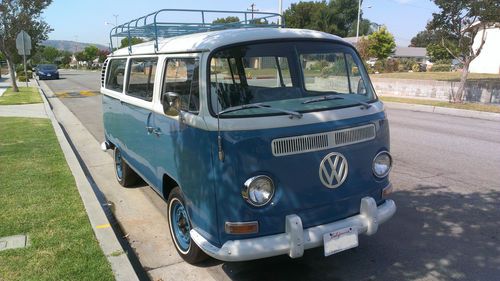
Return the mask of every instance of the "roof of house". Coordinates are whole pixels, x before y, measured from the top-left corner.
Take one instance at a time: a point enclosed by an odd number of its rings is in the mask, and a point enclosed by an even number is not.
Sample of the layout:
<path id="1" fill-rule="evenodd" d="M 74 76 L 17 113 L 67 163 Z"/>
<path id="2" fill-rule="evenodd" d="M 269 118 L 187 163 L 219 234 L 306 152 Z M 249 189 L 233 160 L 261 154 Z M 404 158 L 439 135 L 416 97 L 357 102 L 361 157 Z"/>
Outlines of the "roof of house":
<path id="1" fill-rule="evenodd" d="M 232 29 L 191 34 L 167 38 L 158 41 L 158 53 L 194 52 L 201 51 L 210 51 L 220 47 L 232 44 L 257 40 L 282 39 L 298 39 L 302 38 L 321 39 L 327 39 L 339 41 L 343 41 L 343 39 L 334 35 L 317 31 L 301 29 L 277 28 L 245 28 L 241 29 Z M 140 44 L 134 45 L 133 44 L 131 54 L 150 54 L 155 53 L 154 44 L 154 40 Z M 130 54 L 128 48 L 122 48 L 114 52 L 111 56 L 125 56 Z"/>
<path id="2" fill-rule="evenodd" d="M 396 47 L 395 52 L 393 55 L 393 57 L 426 57 L 427 55 L 427 53 L 426 48 L 418 47 Z"/>

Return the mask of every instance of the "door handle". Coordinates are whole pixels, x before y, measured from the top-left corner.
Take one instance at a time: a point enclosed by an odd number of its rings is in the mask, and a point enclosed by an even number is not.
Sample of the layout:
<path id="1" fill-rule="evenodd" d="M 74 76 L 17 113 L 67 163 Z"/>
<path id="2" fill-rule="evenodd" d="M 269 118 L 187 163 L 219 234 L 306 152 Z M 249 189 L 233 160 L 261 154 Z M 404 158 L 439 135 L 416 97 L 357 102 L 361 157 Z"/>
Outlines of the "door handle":
<path id="1" fill-rule="evenodd" d="M 146 127 L 148 134 L 148 135 L 153 134 L 155 134 L 157 136 L 161 135 L 162 133 L 160 128 L 156 128 L 148 126 Z"/>

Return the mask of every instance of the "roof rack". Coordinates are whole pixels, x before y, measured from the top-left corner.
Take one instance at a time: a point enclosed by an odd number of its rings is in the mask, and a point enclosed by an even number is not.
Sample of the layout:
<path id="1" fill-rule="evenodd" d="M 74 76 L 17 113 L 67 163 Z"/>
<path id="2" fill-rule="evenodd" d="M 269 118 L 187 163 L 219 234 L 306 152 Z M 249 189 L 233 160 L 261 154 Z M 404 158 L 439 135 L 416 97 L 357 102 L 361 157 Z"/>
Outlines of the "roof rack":
<path id="1" fill-rule="evenodd" d="M 116 26 L 110 30 L 110 47 L 113 52 L 113 38 L 128 38 L 129 45 L 128 48 L 131 53 L 131 38 L 136 37 L 145 38 L 149 40 L 154 40 L 154 45 L 155 51 L 158 51 L 158 38 L 165 38 L 187 34 L 204 32 L 217 30 L 260 27 L 275 28 L 284 27 L 284 20 L 283 16 L 277 13 L 250 11 L 234 11 L 212 10 L 173 9 L 172 9 L 163 9 L 130 21 L 121 25 Z M 164 16 L 169 12 L 175 12 L 177 17 L 181 13 L 186 13 L 187 18 L 192 18 L 197 16 L 202 20 L 197 20 L 193 22 L 180 22 L 160 21 L 159 16 Z M 214 23 L 206 20 L 215 16 L 213 15 L 236 16 L 243 16 L 244 19 L 238 22 L 224 23 Z M 273 22 L 275 19 L 277 23 Z"/>

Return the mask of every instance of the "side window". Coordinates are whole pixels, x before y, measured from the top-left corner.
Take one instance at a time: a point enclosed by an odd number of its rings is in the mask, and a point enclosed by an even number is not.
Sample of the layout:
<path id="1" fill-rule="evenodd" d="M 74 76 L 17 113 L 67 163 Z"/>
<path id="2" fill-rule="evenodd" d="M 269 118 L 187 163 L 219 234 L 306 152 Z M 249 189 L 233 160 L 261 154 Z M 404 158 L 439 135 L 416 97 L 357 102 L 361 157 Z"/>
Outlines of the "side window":
<path id="1" fill-rule="evenodd" d="M 123 91 L 124 78 L 126 63 L 126 59 L 113 59 L 109 62 L 105 88 L 111 90 L 121 92 Z"/>
<path id="2" fill-rule="evenodd" d="M 198 60 L 194 58 L 181 58 L 177 59 L 168 59 L 165 71 L 164 80 L 163 93 L 172 92 L 179 95 L 181 103 L 181 110 L 196 113 L 199 111 L 199 67 Z"/>
<path id="3" fill-rule="evenodd" d="M 152 101 L 155 76 L 158 58 L 131 58 L 129 65 L 129 76 L 126 94 L 134 97 L 148 101 Z"/>
<path id="4" fill-rule="evenodd" d="M 346 54 L 346 59 L 348 67 L 351 86 L 351 90 L 359 94 L 363 95 L 367 95 L 366 86 L 366 84 L 364 80 L 361 75 L 361 70 L 360 72 L 359 67 L 354 60 L 354 59 L 351 54 Z"/>

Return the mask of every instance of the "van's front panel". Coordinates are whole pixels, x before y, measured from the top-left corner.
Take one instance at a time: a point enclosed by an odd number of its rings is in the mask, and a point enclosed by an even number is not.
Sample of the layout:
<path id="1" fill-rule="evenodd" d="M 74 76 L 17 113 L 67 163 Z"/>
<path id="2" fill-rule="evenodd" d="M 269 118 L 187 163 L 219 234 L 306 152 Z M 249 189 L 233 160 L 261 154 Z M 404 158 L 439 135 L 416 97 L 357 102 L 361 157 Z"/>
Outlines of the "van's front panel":
<path id="1" fill-rule="evenodd" d="M 369 196 L 375 199 L 378 204 L 382 203 L 382 189 L 388 185 L 387 177 L 381 180 L 374 176 L 372 171 L 373 159 L 381 151 L 389 149 L 388 125 L 383 112 L 378 114 L 345 120 L 328 122 L 312 125 L 275 129 L 266 129 L 255 131 L 232 131 L 223 133 L 224 161 L 216 161 L 218 181 L 216 187 L 219 218 L 219 229 L 224 229 L 225 222 L 259 221 L 259 233 L 244 235 L 232 235 L 221 231 L 221 243 L 230 240 L 282 233 L 285 231 L 285 216 L 292 214 L 299 215 L 305 228 L 331 222 L 357 214 L 361 198 Z M 375 138 L 357 143 L 323 150 L 279 156 L 272 155 L 272 141 L 279 138 L 330 132 L 365 125 L 373 125 L 376 133 Z M 276 192 L 271 202 L 263 207 L 254 207 L 243 199 L 241 193 L 246 180 L 257 175 L 267 175 L 274 181 Z M 320 177 L 321 172 L 320 163 L 330 152 L 338 152 L 346 158 L 348 167 L 346 180 L 339 186 L 334 188 L 326 187 Z"/>

